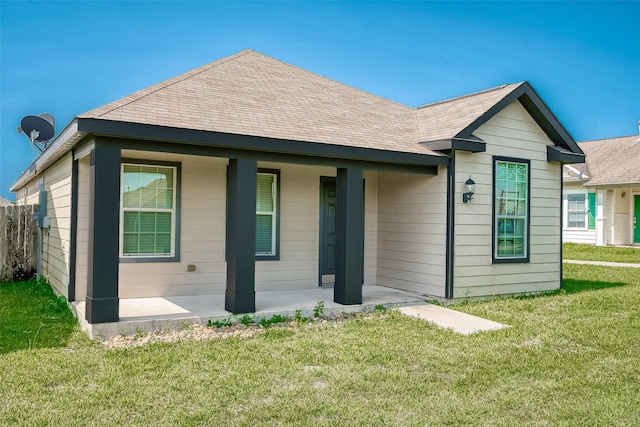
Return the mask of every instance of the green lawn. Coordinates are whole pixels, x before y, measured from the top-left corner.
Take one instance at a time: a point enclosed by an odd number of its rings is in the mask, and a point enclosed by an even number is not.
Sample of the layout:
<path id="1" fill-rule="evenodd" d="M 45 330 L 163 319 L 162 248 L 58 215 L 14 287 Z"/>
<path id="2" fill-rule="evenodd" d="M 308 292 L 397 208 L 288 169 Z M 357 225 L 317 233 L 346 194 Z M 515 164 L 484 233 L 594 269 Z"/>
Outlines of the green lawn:
<path id="1" fill-rule="evenodd" d="M 633 263 L 640 263 L 640 247 L 615 247 L 607 246 L 601 247 L 585 244 L 563 243 L 563 258 L 569 260 L 605 261 L 610 262 Z"/>
<path id="2" fill-rule="evenodd" d="M 344 322 L 283 327 L 274 325 L 255 337 L 169 344 L 155 344 L 131 349 L 107 350 L 66 326 L 66 318 L 46 319 L 34 311 L 25 331 L 44 323 L 31 350 L 14 334 L 8 343 L 3 329 L 0 339 L 4 354 L 0 354 L 0 425 L 124 426 L 129 425 L 179 426 L 204 425 L 550 425 L 640 425 L 640 269 L 565 265 L 565 289 L 557 295 L 462 304 L 453 308 L 512 325 L 504 330 L 462 336 L 398 314 L 394 311 L 358 316 Z M 24 311 L 32 304 L 29 295 L 41 293 L 30 286 L 14 302 Z M 0 301 L 4 301 L 6 285 L 16 294 L 22 284 L 0 285 Z M 21 340 L 26 341 L 34 334 L 26 332 Z M 4 303 L 1 321 L 6 321 Z"/>

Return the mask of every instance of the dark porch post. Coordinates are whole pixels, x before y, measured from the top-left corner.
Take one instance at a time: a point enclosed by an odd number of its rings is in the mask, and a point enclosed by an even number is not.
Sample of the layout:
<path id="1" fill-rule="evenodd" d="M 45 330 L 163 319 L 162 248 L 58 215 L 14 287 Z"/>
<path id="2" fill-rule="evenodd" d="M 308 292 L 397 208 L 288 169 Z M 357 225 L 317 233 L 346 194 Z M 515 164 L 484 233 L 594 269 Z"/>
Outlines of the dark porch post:
<path id="1" fill-rule="evenodd" d="M 86 320 L 92 324 L 119 321 L 118 281 L 119 277 L 119 220 L 120 174 L 121 148 L 96 139 L 94 149 L 91 151 L 88 249 L 88 263 L 86 309 Z"/>
<path id="2" fill-rule="evenodd" d="M 364 216 L 363 207 L 363 170 L 358 168 L 338 168 L 337 173 L 336 189 L 337 193 L 336 208 L 337 212 L 336 219 L 336 252 L 335 256 L 336 270 L 334 290 L 334 301 L 341 304 L 362 304 L 362 268 L 364 256 L 363 243 L 363 220 Z"/>
<path id="3" fill-rule="evenodd" d="M 256 192 L 257 164 L 256 160 L 244 159 L 229 159 L 227 190 L 228 194 L 227 243 L 227 281 L 225 299 L 225 310 L 234 313 L 248 313 L 255 312 L 255 257 L 256 235 Z"/>

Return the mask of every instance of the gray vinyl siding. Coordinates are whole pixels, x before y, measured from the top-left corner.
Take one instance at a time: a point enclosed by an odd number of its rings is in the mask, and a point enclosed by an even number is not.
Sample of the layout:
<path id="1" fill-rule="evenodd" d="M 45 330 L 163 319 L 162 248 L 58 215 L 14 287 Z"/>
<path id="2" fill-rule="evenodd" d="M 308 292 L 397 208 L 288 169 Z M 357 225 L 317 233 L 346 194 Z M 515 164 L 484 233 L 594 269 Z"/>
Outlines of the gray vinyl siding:
<path id="1" fill-rule="evenodd" d="M 473 133 L 487 142 L 485 153 L 456 153 L 456 174 L 454 260 L 454 298 L 543 291 L 558 288 L 560 284 L 561 204 L 561 164 L 546 162 L 546 145 L 553 144 L 518 101 L 514 101 Z M 530 230 L 529 237 L 530 263 L 492 264 L 493 160 L 493 155 L 530 160 Z M 463 204 L 461 195 L 464 190 L 464 183 L 470 175 L 476 183 L 475 195 L 471 203 Z"/>
<path id="2" fill-rule="evenodd" d="M 86 155 L 78 160 L 78 199 L 76 241 L 76 278 L 75 301 L 84 301 L 87 295 L 88 249 L 89 210 L 90 196 L 89 198 L 90 178 L 90 155 Z"/>
<path id="3" fill-rule="evenodd" d="M 377 278 L 380 285 L 442 297 L 445 293 L 446 259 L 446 168 L 441 167 L 438 176 L 381 172 L 378 178 L 378 223 Z"/>
<path id="4" fill-rule="evenodd" d="M 122 158 L 132 158 L 181 162 L 182 180 L 181 187 L 180 262 L 136 263 L 120 263 L 119 296 L 125 298 L 161 296 L 192 295 L 224 293 L 226 288 L 225 237 L 226 193 L 226 177 L 227 159 L 157 153 L 140 152 L 125 150 L 122 154 Z M 256 291 L 314 289 L 318 287 L 319 252 L 320 176 L 336 176 L 336 168 L 269 162 L 258 162 L 258 168 L 276 169 L 280 171 L 280 260 L 256 260 Z M 377 216 L 377 172 L 365 171 L 365 284 L 376 284 Z M 186 272 L 185 267 L 191 264 L 196 266 L 195 272 Z"/>
<path id="5" fill-rule="evenodd" d="M 123 150 L 121 158 L 181 162 L 181 183 L 180 262 L 135 263 L 119 263 L 119 298 L 188 295 L 197 295 L 223 293 L 226 285 L 225 241 L 226 177 L 227 159 Z M 185 270 L 188 265 L 196 265 L 196 270 L 190 273 Z"/>

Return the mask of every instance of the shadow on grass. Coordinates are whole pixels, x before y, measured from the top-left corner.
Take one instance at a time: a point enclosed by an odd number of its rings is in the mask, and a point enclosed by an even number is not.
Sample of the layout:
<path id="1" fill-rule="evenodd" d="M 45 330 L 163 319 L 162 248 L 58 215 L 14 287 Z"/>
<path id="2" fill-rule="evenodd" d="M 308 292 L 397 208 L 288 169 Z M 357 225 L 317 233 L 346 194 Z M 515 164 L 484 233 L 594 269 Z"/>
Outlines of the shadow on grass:
<path id="1" fill-rule="evenodd" d="M 60 348 L 66 346 L 70 337 L 77 328 L 77 323 L 66 302 L 65 297 L 57 297 L 47 283 L 31 280 L 24 282 L 0 283 L 0 354 L 5 354 L 13 351 L 40 348 Z"/>
<path id="2" fill-rule="evenodd" d="M 624 286 L 627 285 L 626 283 L 616 282 L 587 281 L 583 280 L 568 279 L 564 279 L 562 283 L 562 290 L 559 292 L 563 292 L 567 294 L 574 294 L 589 291 L 599 290 L 604 289 Z"/>

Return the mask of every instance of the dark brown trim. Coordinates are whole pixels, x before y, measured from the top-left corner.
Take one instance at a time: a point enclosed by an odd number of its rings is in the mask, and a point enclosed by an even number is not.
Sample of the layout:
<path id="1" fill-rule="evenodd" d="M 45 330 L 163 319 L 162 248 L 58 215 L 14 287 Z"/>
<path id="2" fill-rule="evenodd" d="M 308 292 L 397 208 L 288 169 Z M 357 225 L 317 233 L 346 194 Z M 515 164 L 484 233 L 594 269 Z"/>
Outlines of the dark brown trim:
<path id="1" fill-rule="evenodd" d="M 454 292 L 454 262 L 455 218 L 455 152 L 452 152 L 451 161 L 447 168 L 446 216 L 446 235 L 445 258 L 445 298 L 453 298 Z"/>
<path id="2" fill-rule="evenodd" d="M 547 145 L 547 162 L 556 162 L 572 164 L 576 164 L 585 163 L 586 157 L 584 154 L 574 153 L 570 151 L 557 146 Z"/>
<path id="3" fill-rule="evenodd" d="M 236 314 L 255 312 L 255 271 L 256 221 L 256 186 L 257 162 L 253 160 L 241 159 L 230 159 L 228 169 L 228 179 L 227 258 L 227 277 L 225 297 L 225 310 Z"/>
<path id="4" fill-rule="evenodd" d="M 563 287 L 563 226 L 564 222 L 563 213 L 563 204 L 564 206 L 563 198 L 564 194 L 563 181 L 563 166 L 560 166 L 559 176 L 560 186 L 560 219 L 559 223 L 560 239 L 560 248 L 559 265 L 560 275 L 559 279 L 560 281 L 559 288 L 562 289 Z M 596 201 L 597 204 L 597 198 Z"/>
<path id="5" fill-rule="evenodd" d="M 424 174 L 437 175 L 438 167 L 431 165 L 420 165 L 385 163 L 348 159 L 328 158 L 290 154 L 252 151 L 191 144 L 179 144 L 163 141 L 155 141 L 118 138 L 112 140 L 124 149 L 204 156 L 227 158 L 243 158 L 274 162 L 347 168 L 352 167 L 361 168 L 365 170 L 376 170 L 392 172 Z M 445 165 L 448 161 L 448 157 L 442 156 L 446 160 Z"/>
<path id="6" fill-rule="evenodd" d="M 272 138 L 219 132 L 198 130 L 97 119 L 87 119 L 79 118 L 78 123 L 78 131 L 105 136 L 149 140 L 154 141 L 169 141 L 174 143 L 193 144 L 219 148 L 238 149 L 245 151 L 256 151 L 264 153 L 271 153 L 288 154 L 337 159 L 354 160 L 390 164 L 402 164 L 418 166 L 430 166 L 445 165 L 449 159 L 443 156 L 366 148 L 315 142 Z"/>
<path id="7" fill-rule="evenodd" d="M 78 160 L 74 158 L 74 153 L 72 149 L 71 193 L 70 231 L 69 265 L 69 279 L 68 294 L 67 298 L 70 302 L 75 301 L 76 285 L 77 243 L 77 236 L 78 200 Z"/>
<path id="8" fill-rule="evenodd" d="M 363 170 L 354 168 L 350 169 L 339 168 L 337 171 L 336 184 L 336 269 L 334 289 L 334 302 L 347 305 L 362 303 L 362 268 L 364 255 L 363 244 L 364 229 L 363 224 L 364 218 L 363 195 Z"/>
<path id="9" fill-rule="evenodd" d="M 576 154 L 583 154 L 579 146 L 557 119 L 555 116 L 528 82 L 523 82 L 520 86 L 515 89 L 460 132 L 454 137 L 465 139 L 471 137 L 476 130 L 503 109 L 514 101 L 518 100 L 556 146 L 562 147 Z"/>
<path id="10" fill-rule="evenodd" d="M 428 149 L 435 151 L 439 151 L 448 153 L 454 150 L 457 150 L 471 152 L 486 152 L 486 143 L 481 139 L 471 134 L 467 139 L 456 138 L 444 140 L 422 142 L 421 145 Z"/>
<path id="11" fill-rule="evenodd" d="M 119 271 L 119 217 L 121 148 L 96 137 L 94 148 L 91 152 L 89 200 L 88 258 L 87 277 L 86 319 L 90 324 L 110 322 L 115 322 L 119 320 L 119 302 L 118 293 Z"/>

